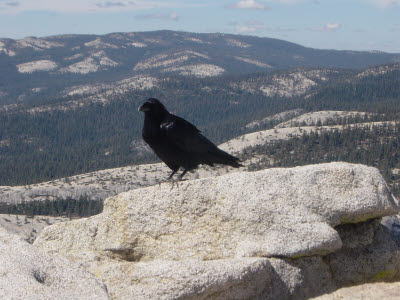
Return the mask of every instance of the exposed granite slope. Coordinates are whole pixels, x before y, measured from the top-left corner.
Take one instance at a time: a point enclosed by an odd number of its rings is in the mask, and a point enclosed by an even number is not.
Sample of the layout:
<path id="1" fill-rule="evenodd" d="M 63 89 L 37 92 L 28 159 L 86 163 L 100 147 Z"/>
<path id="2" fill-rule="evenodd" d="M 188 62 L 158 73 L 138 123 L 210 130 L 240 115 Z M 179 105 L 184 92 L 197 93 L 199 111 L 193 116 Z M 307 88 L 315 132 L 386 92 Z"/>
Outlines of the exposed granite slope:
<path id="1" fill-rule="evenodd" d="M 250 173 L 244 172 L 172 184 L 168 183 L 131 191 L 106 199 L 103 214 L 84 219 L 61 223 L 46 228 L 33 244 L 46 252 L 61 255 L 82 263 L 107 285 L 110 297 L 114 299 L 278 299 L 303 299 L 332 291 L 344 285 L 400 278 L 400 251 L 389 232 L 375 219 L 400 212 L 397 200 L 392 196 L 378 170 L 367 166 L 343 163 L 331 163 L 284 169 L 271 169 Z M 389 269 L 390 273 L 378 278 L 382 271 Z M 369 260 L 379 257 L 376 263 L 371 264 Z"/>

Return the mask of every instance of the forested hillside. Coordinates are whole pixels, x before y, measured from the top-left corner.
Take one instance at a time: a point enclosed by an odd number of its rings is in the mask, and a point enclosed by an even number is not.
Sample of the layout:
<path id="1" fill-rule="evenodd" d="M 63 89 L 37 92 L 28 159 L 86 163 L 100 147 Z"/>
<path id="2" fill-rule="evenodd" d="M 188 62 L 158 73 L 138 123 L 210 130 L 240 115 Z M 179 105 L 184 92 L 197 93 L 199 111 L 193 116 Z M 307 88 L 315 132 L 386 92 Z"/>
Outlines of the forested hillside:
<path id="1" fill-rule="evenodd" d="M 176 76 L 161 80 L 157 86 L 143 90 L 132 88 L 120 93 L 108 94 L 107 102 L 93 101 L 85 95 L 72 95 L 67 98 L 51 99 L 43 99 L 33 104 L 27 104 L 0 110 L 0 185 L 20 185 L 43 181 L 108 168 L 148 162 L 157 161 L 153 154 L 143 144 L 140 137 L 143 117 L 137 110 L 138 106 L 149 97 L 159 98 L 171 112 L 178 114 L 193 123 L 216 144 L 244 133 L 272 127 L 276 122 L 272 121 L 259 127 L 245 128 L 249 122 L 284 111 L 301 108 L 309 111 L 333 109 L 338 110 L 354 110 L 377 113 L 372 116 L 370 120 L 393 120 L 399 117 L 400 109 L 400 73 L 398 63 L 359 71 L 335 69 L 300 69 L 243 75 L 230 75 L 213 78 L 200 78 Z M 72 102 L 80 105 L 72 106 Z"/>
<path id="2" fill-rule="evenodd" d="M 310 133 L 305 133 L 301 136 L 284 141 L 276 141 L 267 145 L 262 145 L 249 148 L 245 151 L 247 157 L 258 155 L 261 159 L 249 167 L 250 170 L 257 170 L 272 167 L 289 167 L 337 161 L 342 161 L 363 164 L 376 167 L 379 169 L 390 187 L 392 192 L 396 197 L 400 197 L 400 121 L 395 124 L 380 125 L 372 128 L 372 129 L 360 127 L 348 127 L 343 130 L 328 131 L 321 133 L 316 132 Z"/>

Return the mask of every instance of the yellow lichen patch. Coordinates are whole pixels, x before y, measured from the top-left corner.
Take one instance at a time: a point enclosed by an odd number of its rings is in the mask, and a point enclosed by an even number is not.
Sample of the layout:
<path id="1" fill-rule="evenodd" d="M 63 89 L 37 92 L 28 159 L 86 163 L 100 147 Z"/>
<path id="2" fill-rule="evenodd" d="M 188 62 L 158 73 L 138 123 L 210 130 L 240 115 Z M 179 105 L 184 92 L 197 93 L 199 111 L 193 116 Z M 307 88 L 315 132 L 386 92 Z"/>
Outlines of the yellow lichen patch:
<path id="1" fill-rule="evenodd" d="M 340 223 L 341 225 L 346 224 L 350 224 L 350 223 L 352 224 L 361 223 L 366 221 L 372 218 L 373 217 L 364 217 L 362 218 L 354 219 L 346 218 L 342 218 L 340 219 Z"/>
<path id="2" fill-rule="evenodd" d="M 297 255 L 292 256 L 289 258 L 294 259 L 296 259 L 307 256 L 304 254 L 299 254 Z"/>
<path id="3" fill-rule="evenodd" d="M 102 274 L 102 272 L 100 271 L 96 272 L 93 273 L 95 277 L 100 278 L 100 277 Z"/>
<path id="4" fill-rule="evenodd" d="M 382 271 L 381 271 L 376 274 L 375 273 L 374 279 L 380 279 L 390 276 L 392 274 L 392 270 L 384 270 Z"/>

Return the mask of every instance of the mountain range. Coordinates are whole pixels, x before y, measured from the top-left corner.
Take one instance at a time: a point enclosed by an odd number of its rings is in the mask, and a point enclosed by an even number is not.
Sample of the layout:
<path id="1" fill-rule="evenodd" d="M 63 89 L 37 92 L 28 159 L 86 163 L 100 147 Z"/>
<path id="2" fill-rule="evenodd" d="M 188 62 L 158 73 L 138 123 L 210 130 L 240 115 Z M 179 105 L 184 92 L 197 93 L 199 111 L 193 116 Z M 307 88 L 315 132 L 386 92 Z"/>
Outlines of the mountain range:
<path id="1" fill-rule="evenodd" d="M 155 31 L 151 32 L 116 33 L 102 35 L 61 35 L 38 38 L 30 36 L 20 40 L 0 39 L 0 104 L 9 104 L 34 102 L 39 98 L 56 97 L 61 93 L 70 94 L 69 89 L 74 86 L 108 84 L 112 82 L 130 83 L 133 79 L 135 85 L 152 85 L 144 78 L 155 77 L 164 77 L 180 75 L 192 77 L 203 77 L 273 71 L 298 67 L 343 68 L 364 68 L 374 65 L 400 61 L 400 55 L 374 51 L 352 51 L 322 50 L 304 47 L 300 45 L 277 39 L 225 34 L 194 33 L 170 31 Z"/>
<path id="2" fill-rule="evenodd" d="M 123 33 L 100 36 L 90 35 L 73 35 L 42 38 L 28 38 L 18 41 L 1 39 L 0 49 L 0 185 L 29 184 L 104 169 L 158 161 L 145 147 L 141 138 L 142 116 L 136 109 L 148 97 L 158 97 L 170 111 L 190 121 L 216 144 L 247 133 L 271 128 L 282 120 L 272 115 L 323 110 L 349 110 L 373 113 L 373 121 L 398 119 L 400 95 L 400 70 L 399 55 L 382 53 L 317 50 L 274 39 L 218 34 L 200 34 L 164 31 L 141 33 Z M 300 54 L 304 59 L 293 59 Z"/>
<path id="3" fill-rule="evenodd" d="M 380 281 L 394 281 L 400 278 L 398 201 L 400 194 L 400 65 L 398 54 L 310 49 L 280 40 L 220 34 L 202 34 L 161 31 L 142 33 L 116 33 L 102 36 L 88 35 L 69 35 L 18 40 L 0 39 L 0 274 L 0 298 L 26 299 L 33 295 L 44 299 L 61 298 L 107 299 L 218 298 L 308 299 L 344 286 Z M 223 166 L 203 166 L 188 174 L 183 182 L 163 182 L 170 171 L 164 163 L 158 163 L 151 150 L 141 139 L 142 115 L 136 109 L 148 97 L 160 98 L 170 111 L 190 121 L 222 149 L 239 157 L 244 167 L 239 169 Z M 367 295 L 375 299 L 396 295 L 397 283 L 364 286 L 359 289 L 339 291 L 322 299 Z M 66 220 L 96 215 L 70 222 Z"/>

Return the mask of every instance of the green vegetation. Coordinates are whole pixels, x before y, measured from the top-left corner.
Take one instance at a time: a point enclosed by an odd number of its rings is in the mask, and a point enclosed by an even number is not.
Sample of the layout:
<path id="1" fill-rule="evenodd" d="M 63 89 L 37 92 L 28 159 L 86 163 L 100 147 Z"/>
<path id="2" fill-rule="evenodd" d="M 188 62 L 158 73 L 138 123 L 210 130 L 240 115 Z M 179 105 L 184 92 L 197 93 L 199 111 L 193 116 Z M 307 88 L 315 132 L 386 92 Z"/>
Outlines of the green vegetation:
<path id="1" fill-rule="evenodd" d="M 358 127 L 356 128 L 347 127 L 341 131 L 337 130 L 329 132 L 328 131 L 320 133 L 315 132 L 290 139 L 286 141 L 277 141 L 266 145 L 253 147 L 246 149 L 246 156 L 258 155 L 262 155 L 263 159 L 257 164 L 250 165 L 250 170 L 256 170 L 271 167 L 289 167 L 336 161 L 340 161 L 370 165 L 378 168 L 391 188 L 395 196 L 400 197 L 400 122 L 394 125 L 389 124 L 386 126 L 375 126 L 370 129 Z"/>
<path id="2" fill-rule="evenodd" d="M 0 214 L 9 214 L 26 215 L 31 217 L 37 215 L 59 216 L 74 217 L 86 217 L 100 213 L 103 209 L 103 201 L 91 200 L 87 197 L 82 196 L 78 200 L 70 198 L 53 200 L 39 201 L 34 201 L 17 204 L 12 204 L 0 203 Z"/>
<path id="3" fill-rule="evenodd" d="M 374 279 L 377 280 L 382 280 L 383 278 L 391 276 L 393 273 L 393 271 L 389 269 L 390 270 L 385 270 L 381 271 L 374 275 Z"/>
<path id="4" fill-rule="evenodd" d="M 64 59 L 77 54 L 83 59 L 93 54 L 93 50 L 82 45 L 99 37 L 94 35 L 59 36 L 50 38 L 66 45 L 40 51 L 21 49 L 12 57 L 0 52 L 0 105 L 18 104 L 18 109 L 0 106 L 0 185 L 26 185 L 103 169 L 159 161 L 155 156 L 140 145 L 143 115 L 137 111 L 138 106 L 149 97 L 159 98 L 171 112 L 183 117 L 193 123 L 211 140 L 217 144 L 250 131 L 245 127 L 249 122 L 292 109 L 302 108 L 306 111 L 331 110 L 353 110 L 376 113 L 367 118 L 360 117 L 336 121 L 341 124 L 356 122 L 400 119 L 400 71 L 398 65 L 387 66 L 386 73 L 359 77 L 360 70 L 342 69 L 287 69 L 301 66 L 359 68 L 395 60 L 395 54 L 317 50 L 274 39 L 216 34 L 196 34 L 167 31 L 135 33 L 135 40 L 152 39 L 162 41 L 145 48 L 129 48 L 126 44 L 132 42 L 130 35 L 113 34 L 101 36 L 102 41 L 119 47 L 104 50 L 108 58 L 120 63 L 116 67 L 87 74 L 52 72 L 19 73 L 15 66 L 20 63 L 44 59 L 54 60 L 61 68 L 76 62 Z M 400 194 L 399 173 L 392 171 L 399 168 L 399 125 L 370 129 L 358 128 L 319 134 L 314 133 L 264 146 L 247 149 L 247 155 L 259 154 L 265 157 L 260 163 L 251 167 L 257 169 L 274 166 L 291 166 L 340 160 L 378 166 L 396 195 Z M 208 54 L 208 63 L 222 66 L 228 75 L 210 78 L 183 77 L 161 72 L 157 68 L 145 70 L 146 74 L 158 78 L 158 86 L 144 91 L 132 89 L 122 93 L 107 94 L 107 103 L 91 103 L 90 97 L 83 95 L 65 96 L 66 90 L 73 86 L 115 82 L 137 75 L 133 69 L 138 61 L 164 53 L 168 48 L 171 54 L 189 50 Z M 98 213 L 102 210 L 102 202 L 82 197 L 78 199 L 60 199 L 53 201 L 37 201 L 15 205 L 0 204 L 0 212 L 33 215 L 74 216 L 82 217 Z M 315 84 L 305 96 L 267 96 L 259 89 L 275 83 L 275 75 L 290 78 L 292 73 L 309 71 L 322 74 L 324 78 L 312 77 Z M 273 71 L 265 72 L 263 68 L 232 58 L 250 55 L 254 59 L 270 64 Z M 251 44 L 250 51 L 228 45 L 227 38 L 234 38 L 245 44 Z M 272 121 L 251 129 L 255 131 L 271 128 L 279 122 Z M 204 40 L 204 44 L 192 43 L 192 36 Z M 202 59 L 194 57 L 187 64 L 198 64 Z M 85 103 L 82 107 L 71 105 L 75 103 Z"/>
<path id="5" fill-rule="evenodd" d="M 140 104 L 151 95 L 162 100 L 171 111 L 194 123 L 204 134 L 217 143 L 241 134 L 246 123 L 251 121 L 254 116 L 262 116 L 262 112 L 273 111 L 272 102 L 253 94 L 230 94 L 220 89 L 210 93 L 202 91 L 200 86 L 207 83 L 193 79 L 175 78 L 159 89 L 142 92 L 131 91 L 121 96 L 110 97 L 108 105 L 92 104 L 81 109 L 63 111 L 55 110 L 32 113 L 28 112 L 8 113 L 0 113 L 0 181 L 0 185 L 23 185 L 102 169 L 157 161 L 154 155 L 133 147 L 133 142 L 142 140 L 141 135 L 143 116 L 137 110 Z M 56 105 L 56 101 L 43 100 L 40 104 Z M 33 109 L 39 105 L 27 107 Z"/>
<path id="6" fill-rule="evenodd" d="M 299 97 L 268 97 L 260 91 L 247 92 L 233 87 L 235 83 L 242 82 L 262 83 L 269 82 L 275 73 L 262 73 L 247 75 L 233 75 L 204 79 L 181 77 L 171 77 L 160 81 L 160 86 L 146 91 L 131 90 L 123 94 L 110 95 L 107 104 L 90 104 L 81 108 L 63 110 L 55 109 L 39 111 L 41 107 L 46 106 L 53 108 L 60 104 L 68 105 L 66 101 L 80 100 L 78 96 L 67 98 L 41 98 L 17 111 L 0 112 L 0 185 L 25 185 L 103 169 L 159 161 L 152 153 L 135 146 L 136 142 L 141 140 L 142 114 L 137 111 L 137 107 L 150 96 L 162 100 L 170 111 L 192 122 L 213 142 L 219 143 L 248 132 L 245 127 L 249 122 L 290 109 L 303 108 L 307 111 L 326 110 L 355 110 L 376 113 L 370 121 L 399 119 L 400 113 L 400 70 L 395 68 L 390 72 L 376 76 L 356 77 L 357 72 L 349 70 L 339 70 L 329 73 L 330 80 L 319 82 L 307 96 Z M 271 128 L 277 121 L 252 129 L 257 130 Z M 282 75 L 286 71 L 277 71 Z M 360 118 L 353 121 L 364 121 Z"/>

